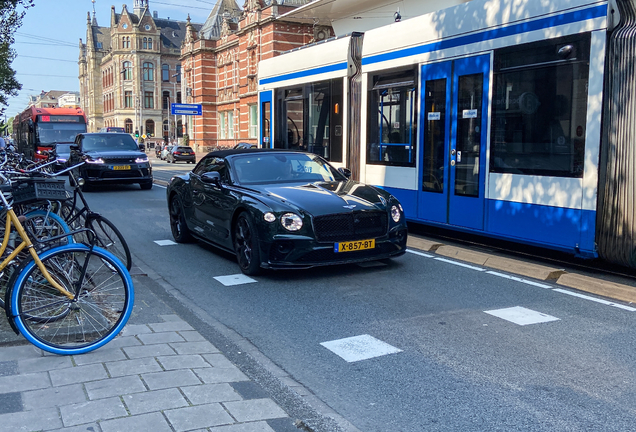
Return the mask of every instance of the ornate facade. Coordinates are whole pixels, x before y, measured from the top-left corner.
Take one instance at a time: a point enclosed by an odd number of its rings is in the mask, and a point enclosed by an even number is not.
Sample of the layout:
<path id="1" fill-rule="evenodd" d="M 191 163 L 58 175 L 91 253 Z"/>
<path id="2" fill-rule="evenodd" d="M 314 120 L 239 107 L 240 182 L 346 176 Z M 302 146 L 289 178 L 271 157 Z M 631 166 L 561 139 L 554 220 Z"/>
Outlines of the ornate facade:
<path id="1" fill-rule="evenodd" d="M 94 11 L 92 19 L 88 13 L 86 43 L 80 42 L 79 70 L 80 88 L 80 98 L 87 117 L 89 131 L 94 132 L 105 126 L 125 127 L 128 133 L 137 132 L 155 137 L 181 135 L 181 119 L 170 115 L 170 103 L 181 102 L 181 65 L 179 59 L 187 25 L 193 31 L 198 31 L 201 26 L 187 22 L 164 19 L 150 13 L 148 0 L 135 0 L 132 14 L 124 4 L 120 14 L 112 6 L 109 27 L 98 26 Z"/>

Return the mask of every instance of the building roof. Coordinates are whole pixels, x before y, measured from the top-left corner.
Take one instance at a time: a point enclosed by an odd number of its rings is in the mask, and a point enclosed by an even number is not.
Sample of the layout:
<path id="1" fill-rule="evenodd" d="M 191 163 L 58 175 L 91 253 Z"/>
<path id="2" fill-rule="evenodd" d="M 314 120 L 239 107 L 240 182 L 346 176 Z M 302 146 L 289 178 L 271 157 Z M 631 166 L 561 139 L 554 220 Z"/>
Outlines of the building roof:
<path id="1" fill-rule="evenodd" d="M 161 42 L 165 48 L 170 48 L 179 49 L 184 39 L 185 39 L 187 22 L 183 21 L 178 21 L 158 18 L 154 18 L 154 21 L 161 34 Z M 191 24 L 197 32 L 203 26 L 200 24 Z"/>
<path id="2" fill-rule="evenodd" d="M 219 39 L 221 35 L 221 28 L 225 14 L 227 11 L 232 22 L 237 23 L 242 13 L 242 8 L 239 7 L 235 0 L 218 0 L 207 19 L 199 31 L 199 37 L 202 39 Z"/>
<path id="3" fill-rule="evenodd" d="M 110 28 L 104 27 L 92 26 L 91 28 L 93 39 L 94 49 L 99 50 L 109 50 L 111 46 L 111 41 Z"/>

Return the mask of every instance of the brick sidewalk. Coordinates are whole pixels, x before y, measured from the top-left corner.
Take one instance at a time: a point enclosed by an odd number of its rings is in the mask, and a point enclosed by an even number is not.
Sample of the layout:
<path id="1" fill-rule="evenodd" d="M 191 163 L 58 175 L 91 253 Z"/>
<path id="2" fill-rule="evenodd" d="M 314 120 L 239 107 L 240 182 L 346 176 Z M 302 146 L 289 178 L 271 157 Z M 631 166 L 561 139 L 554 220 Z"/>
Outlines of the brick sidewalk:
<path id="1" fill-rule="evenodd" d="M 36 431 L 43 430 L 112 432 L 117 431 L 174 431 L 205 430 L 229 432 L 275 432 L 267 421 L 291 427 L 292 421 L 283 410 L 209 342 L 177 315 L 162 315 L 163 323 L 128 325 L 120 336 L 105 346 L 91 353 L 77 356 L 60 356 L 46 354 L 31 345 L 0 347 L 0 429 L 10 431 Z"/>

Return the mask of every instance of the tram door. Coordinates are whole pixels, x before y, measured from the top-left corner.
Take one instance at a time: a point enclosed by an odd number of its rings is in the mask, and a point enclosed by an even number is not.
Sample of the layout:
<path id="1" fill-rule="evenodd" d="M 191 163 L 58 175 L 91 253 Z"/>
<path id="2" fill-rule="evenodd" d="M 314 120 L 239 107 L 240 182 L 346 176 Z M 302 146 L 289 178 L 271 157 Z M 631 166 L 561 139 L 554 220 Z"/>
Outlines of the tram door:
<path id="1" fill-rule="evenodd" d="M 487 102 L 490 61 L 489 54 L 422 66 L 421 82 L 422 96 L 421 138 L 419 191 L 418 196 L 418 219 L 474 229 L 483 230 L 484 224 L 486 152 L 487 136 Z"/>

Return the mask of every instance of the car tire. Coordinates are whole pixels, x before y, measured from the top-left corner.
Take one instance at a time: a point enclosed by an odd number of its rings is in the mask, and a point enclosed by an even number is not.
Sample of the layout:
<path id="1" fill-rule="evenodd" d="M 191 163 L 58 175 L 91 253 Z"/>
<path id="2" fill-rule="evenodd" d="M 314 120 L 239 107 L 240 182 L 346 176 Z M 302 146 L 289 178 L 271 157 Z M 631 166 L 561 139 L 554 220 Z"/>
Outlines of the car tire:
<path id="1" fill-rule="evenodd" d="M 234 247 L 237 258 L 237 261 L 242 272 L 247 275 L 255 275 L 261 272 L 260 263 L 260 253 L 258 237 L 252 217 L 247 212 L 243 212 L 239 216 L 236 221 L 233 228 L 234 236 Z"/>
<path id="2" fill-rule="evenodd" d="M 180 199 L 175 195 L 171 200 L 169 210 L 170 226 L 173 237 L 177 243 L 188 243 L 194 240 L 186 224 L 183 208 Z"/>
<path id="3" fill-rule="evenodd" d="M 140 183 L 140 186 L 142 190 L 148 190 L 152 189 L 153 185 L 153 182 L 151 181 L 148 182 Z"/>

